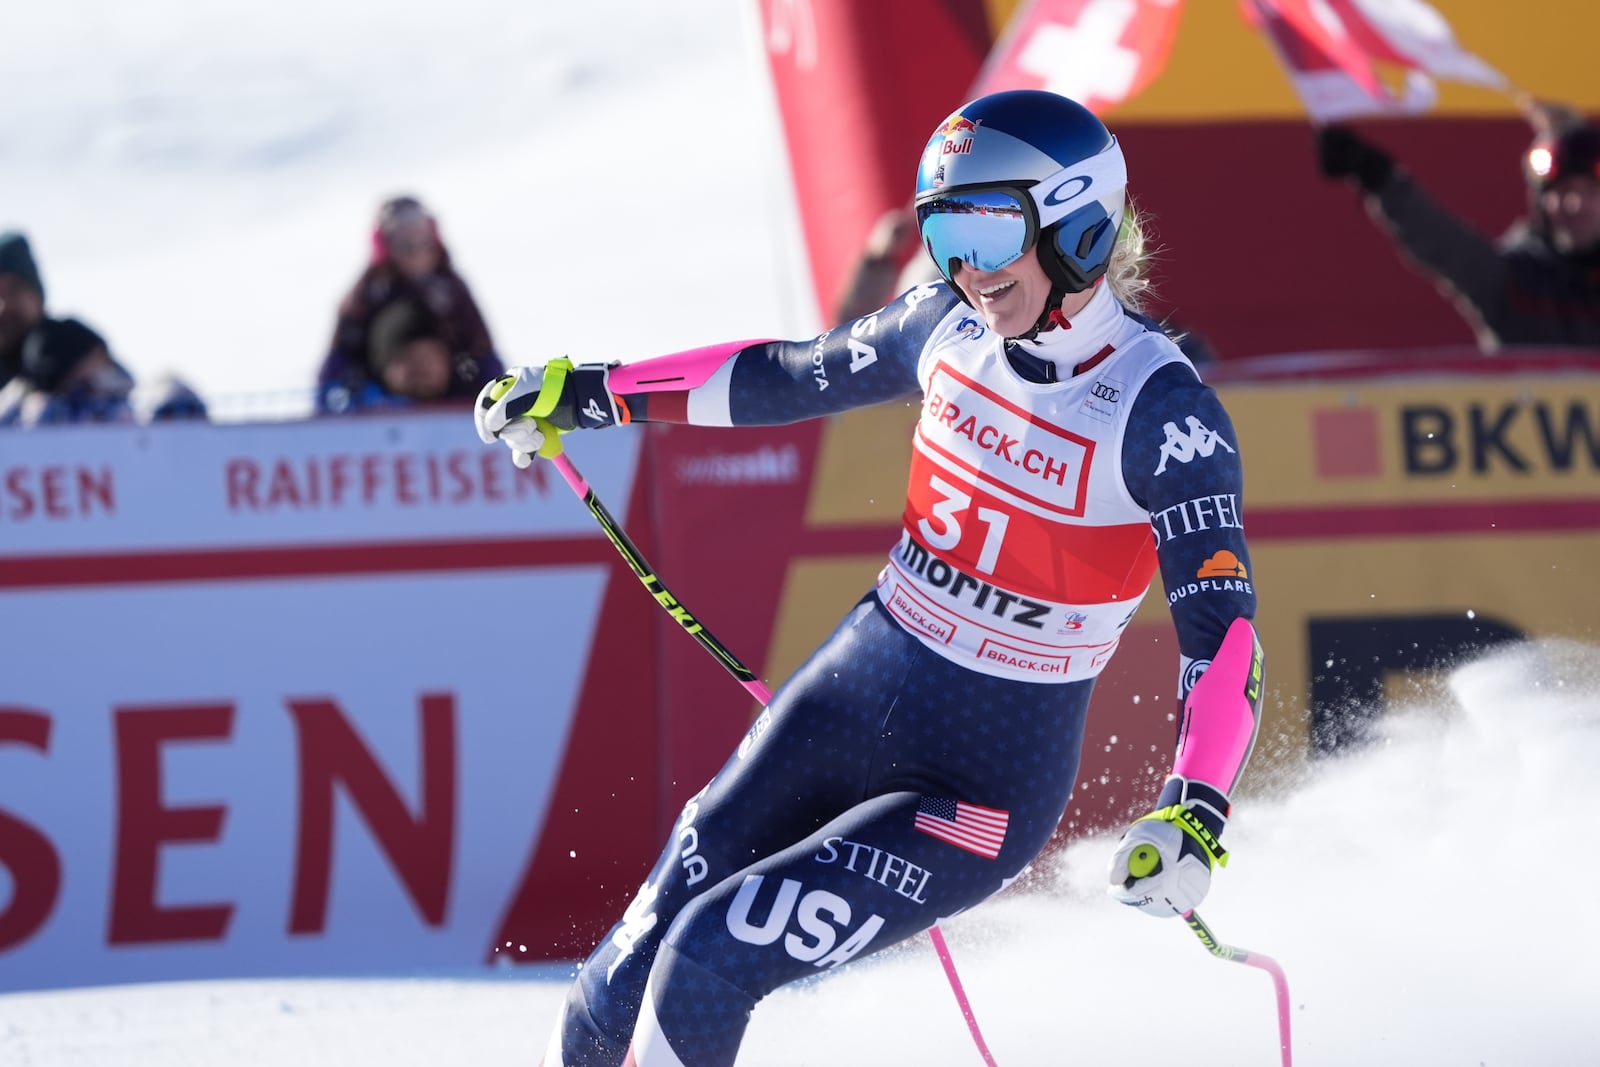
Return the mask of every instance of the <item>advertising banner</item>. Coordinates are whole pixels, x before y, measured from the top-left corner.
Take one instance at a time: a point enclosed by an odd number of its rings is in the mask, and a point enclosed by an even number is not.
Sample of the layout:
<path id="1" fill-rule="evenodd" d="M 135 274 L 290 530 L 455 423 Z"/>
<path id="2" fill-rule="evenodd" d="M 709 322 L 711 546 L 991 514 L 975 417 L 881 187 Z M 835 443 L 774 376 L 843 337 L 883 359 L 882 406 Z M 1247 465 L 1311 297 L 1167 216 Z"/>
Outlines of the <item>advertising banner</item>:
<path id="1" fill-rule="evenodd" d="M 532 870 L 543 826 L 563 826 L 562 854 L 609 866 L 628 825 L 604 840 L 549 815 L 579 711 L 598 713 L 582 692 L 615 561 L 610 545 L 547 465 L 518 473 L 501 450 L 482 448 L 454 414 L 272 425 L 49 428 L 8 435 L 0 471 L 0 949 L 0 990 L 214 975 L 356 973 L 481 962 L 492 955 L 507 915 L 553 880 Z M 598 435 L 586 455 L 589 476 L 626 521 L 638 435 Z M 604 711 L 614 732 L 653 728 L 649 661 L 632 691 Z M 655 782 L 630 788 L 633 766 L 603 783 L 642 811 L 640 837 L 654 840 Z M 588 894 L 575 913 L 609 913 L 615 901 Z"/>
<path id="2" fill-rule="evenodd" d="M 977 0 L 883 0 L 864 4 L 851 0 L 760 0 L 761 36 L 798 211 L 814 304 L 804 310 L 807 321 L 828 316 L 847 283 L 871 231 L 884 212 L 909 206 L 917 160 L 933 128 L 962 102 L 1012 3 Z"/>
<path id="3" fill-rule="evenodd" d="M 518 473 L 502 450 L 465 440 L 457 412 L 260 425 L 44 428 L 7 437 L 0 475 L 0 990 L 220 976 L 376 973 L 582 957 L 622 912 L 687 803 L 736 747 L 760 709 L 624 566 L 590 514 L 546 464 Z M 1184 518 L 1244 523 L 1267 668 L 1262 731 L 1243 790 L 1269 788 L 1283 769 L 1360 742 L 1389 699 L 1489 645 L 1536 635 L 1600 641 L 1600 370 L 1587 355 L 1538 352 L 1494 359 L 1383 355 L 1276 358 L 1206 369 L 1232 416 L 1247 494 Z M 755 429 L 636 426 L 571 438 L 571 456 L 678 601 L 775 690 L 875 582 L 899 536 L 916 405 L 891 405 L 793 426 Z M 1079 780 L 1056 840 L 1111 827 L 1150 804 L 1172 760 L 1180 664 L 1167 605 L 1186 592 L 1156 583 L 1097 683 Z"/>
<path id="4" fill-rule="evenodd" d="M 1447 664 L 1470 650 L 1534 634 L 1594 641 L 1600 637 L 1600 604 L 1593 595 L 1600 543 L 1600 369 L 1591 355 L 1532 352 L 1466 362 L 1394 358 L 1364 367 L 1346 367 L 1338 381 L 1311 378 L 1219 384 L 1247 451 L 1247 516 L 1265 631 L 1273 636 L 1272 670 L 1281 732 L 1298 744 L 1329 752 L 1354 737 L 1397 677 Z"/>

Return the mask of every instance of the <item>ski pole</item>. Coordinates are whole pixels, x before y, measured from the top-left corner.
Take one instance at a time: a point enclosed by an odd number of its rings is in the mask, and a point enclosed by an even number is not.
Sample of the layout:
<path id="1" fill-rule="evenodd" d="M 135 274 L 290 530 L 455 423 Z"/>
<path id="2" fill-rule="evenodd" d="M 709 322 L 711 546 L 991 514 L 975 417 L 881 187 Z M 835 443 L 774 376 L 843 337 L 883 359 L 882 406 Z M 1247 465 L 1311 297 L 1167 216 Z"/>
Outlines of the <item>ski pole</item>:
<path id="1" fill-rule="evenodd" d="M 1194 910 L 1182 914 L 1182 918 L 1209 952 L 1217 958 L 1256 967 L 1267 972 L 1272 978 L 1276 998 L 1282 1067 L 1292 1067 L 1289 996 L 1286 976 L 1280 965 L 1273 959 L 1262 954 L 1220 943 L 1207 925 Z"/>
<path id="2" fill-rule="evenodd" d="M 566 482 L 595 518 L 610 541 L 653 598 L 764 706 L 771 702 L 771 692 L 759 678 L 704 627 L 664 585 L 636 546 L 600 500 L 592 488 L 563 451 L 549 457 Z M 988 1067 L 998 1067 L 982 1034 L 942 933 L 936 924 L 928 932 L 973 1039 Z"/>
<path id="3" fill-rule="evenodd" d="M 552 457 L 552 461 L 564 479 L 595 518 L 610 541 L 648 592 L 682 628 L 726 668 L 742 686 L 764 706 L 771 701 L 771 693 L 751 669 L 746 666 L 701 623 L 686 608 L 663 584 L 641 552 L 600 500 L 591 487 L 563 452 Z"/>

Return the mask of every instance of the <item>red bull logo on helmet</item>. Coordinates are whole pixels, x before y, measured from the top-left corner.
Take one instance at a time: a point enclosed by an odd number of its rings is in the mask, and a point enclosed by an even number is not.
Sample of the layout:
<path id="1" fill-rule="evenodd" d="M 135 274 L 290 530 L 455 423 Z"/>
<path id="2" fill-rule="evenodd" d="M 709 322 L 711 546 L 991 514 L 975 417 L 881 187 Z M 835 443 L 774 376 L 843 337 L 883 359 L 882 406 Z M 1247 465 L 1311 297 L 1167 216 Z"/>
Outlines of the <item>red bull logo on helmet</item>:
<path id="1" fill-rule="evenodd" d="M 977 131 L 983 120 L 970 120 L 957 114 L 947 119 L 938 129 L 935 136 L 943 138 L 941 154 L 964 154 L 971 151 L 973 140 L 972 136 Z"/>
<path id="2" fill-rule="evenodd" d="M 973 143 L 972 135 L 977 131 L 983 120 L 974 120 L 968 119 L 958 113 L 947 118 L 934 132 L 929 141 L 930 152 L 935 142 L 942 142 L 938 153 L 940 156 L 971 153 Z M 935 178 L 934 185 L 942 184 L 942 176 Z"/>
<path id="3" fill-rule="evenodd" d="M 923 172 L 930 186 L 936 188 L 943 185 L 945 180 L 943 157 L 950 155 L 963 155 L 972 152 L 973 136 L 982 124 L 982 119 L 969 119 L 958 113 L 950 116 L 934 131 L 928 142 L 923 159 Z"/>
<path id="4" fill-rule="evenodd" d="M 944 141 L 943 154 L 955 152 L 965 152 L 970 150 L 971 135 L 976 133 L 983 120 L 971 120 L 958 114 L 948 117 L 933 133 L 928 140 L 930 149 L 934 142 Z M 951 147 L 957 145 L 965 147 Z"/>

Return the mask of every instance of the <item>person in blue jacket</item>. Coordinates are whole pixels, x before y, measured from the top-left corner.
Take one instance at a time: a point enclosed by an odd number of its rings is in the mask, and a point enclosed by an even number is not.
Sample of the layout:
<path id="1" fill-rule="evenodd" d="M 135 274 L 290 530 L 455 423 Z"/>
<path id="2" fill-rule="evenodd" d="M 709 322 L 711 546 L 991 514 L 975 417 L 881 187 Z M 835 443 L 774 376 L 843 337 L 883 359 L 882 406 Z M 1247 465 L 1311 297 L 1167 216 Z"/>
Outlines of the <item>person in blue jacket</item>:
<path id="1" fill-rule="evenodd" d="M 415 196 L 399 195 L 382 202 L 371 230 L 369 263 L 340 301 L 334 331 L 316 379 L 316 410 L 322 414 L 340 414 L 387 406 L 412 394 L 403 385 L 397 390 L 392 364 L 376 355 L 386 351 L 381 323 L 385 312 L 398 304 L 423 309 L 450 361 L 442 392 L 429 386 L 423 399 L 468 401 L 504 370 L 484 316 L 443 239 L 436 216 Z"/>
<path id="2" fill-rule="evenodd" d="M 104 336 L 77 318 L 54 316 L 47 311 L 45 286 L 29 241 L 21 231 L 0 232 L 0 427 L 28 427 L 51 424 L 134 421 L 135 415 L 129 399 L 135 384 L 130 373 L 111 353 Z"/>

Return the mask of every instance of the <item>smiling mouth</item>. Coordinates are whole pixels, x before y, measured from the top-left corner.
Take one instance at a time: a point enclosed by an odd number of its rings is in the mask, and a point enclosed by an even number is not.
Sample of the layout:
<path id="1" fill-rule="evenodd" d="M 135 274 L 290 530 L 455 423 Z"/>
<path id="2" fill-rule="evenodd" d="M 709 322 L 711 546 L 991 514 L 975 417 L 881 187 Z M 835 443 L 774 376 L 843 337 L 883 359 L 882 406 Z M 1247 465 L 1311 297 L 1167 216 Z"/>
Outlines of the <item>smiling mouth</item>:
<path id="1" fill-rule="evenodd" d="M 1016 280 L 1012 279 L 992 286 L 978 288 L 977 292 L 980 297 L 987 299 L 992 299 L 998 297 L 1016 284 Z"/>

